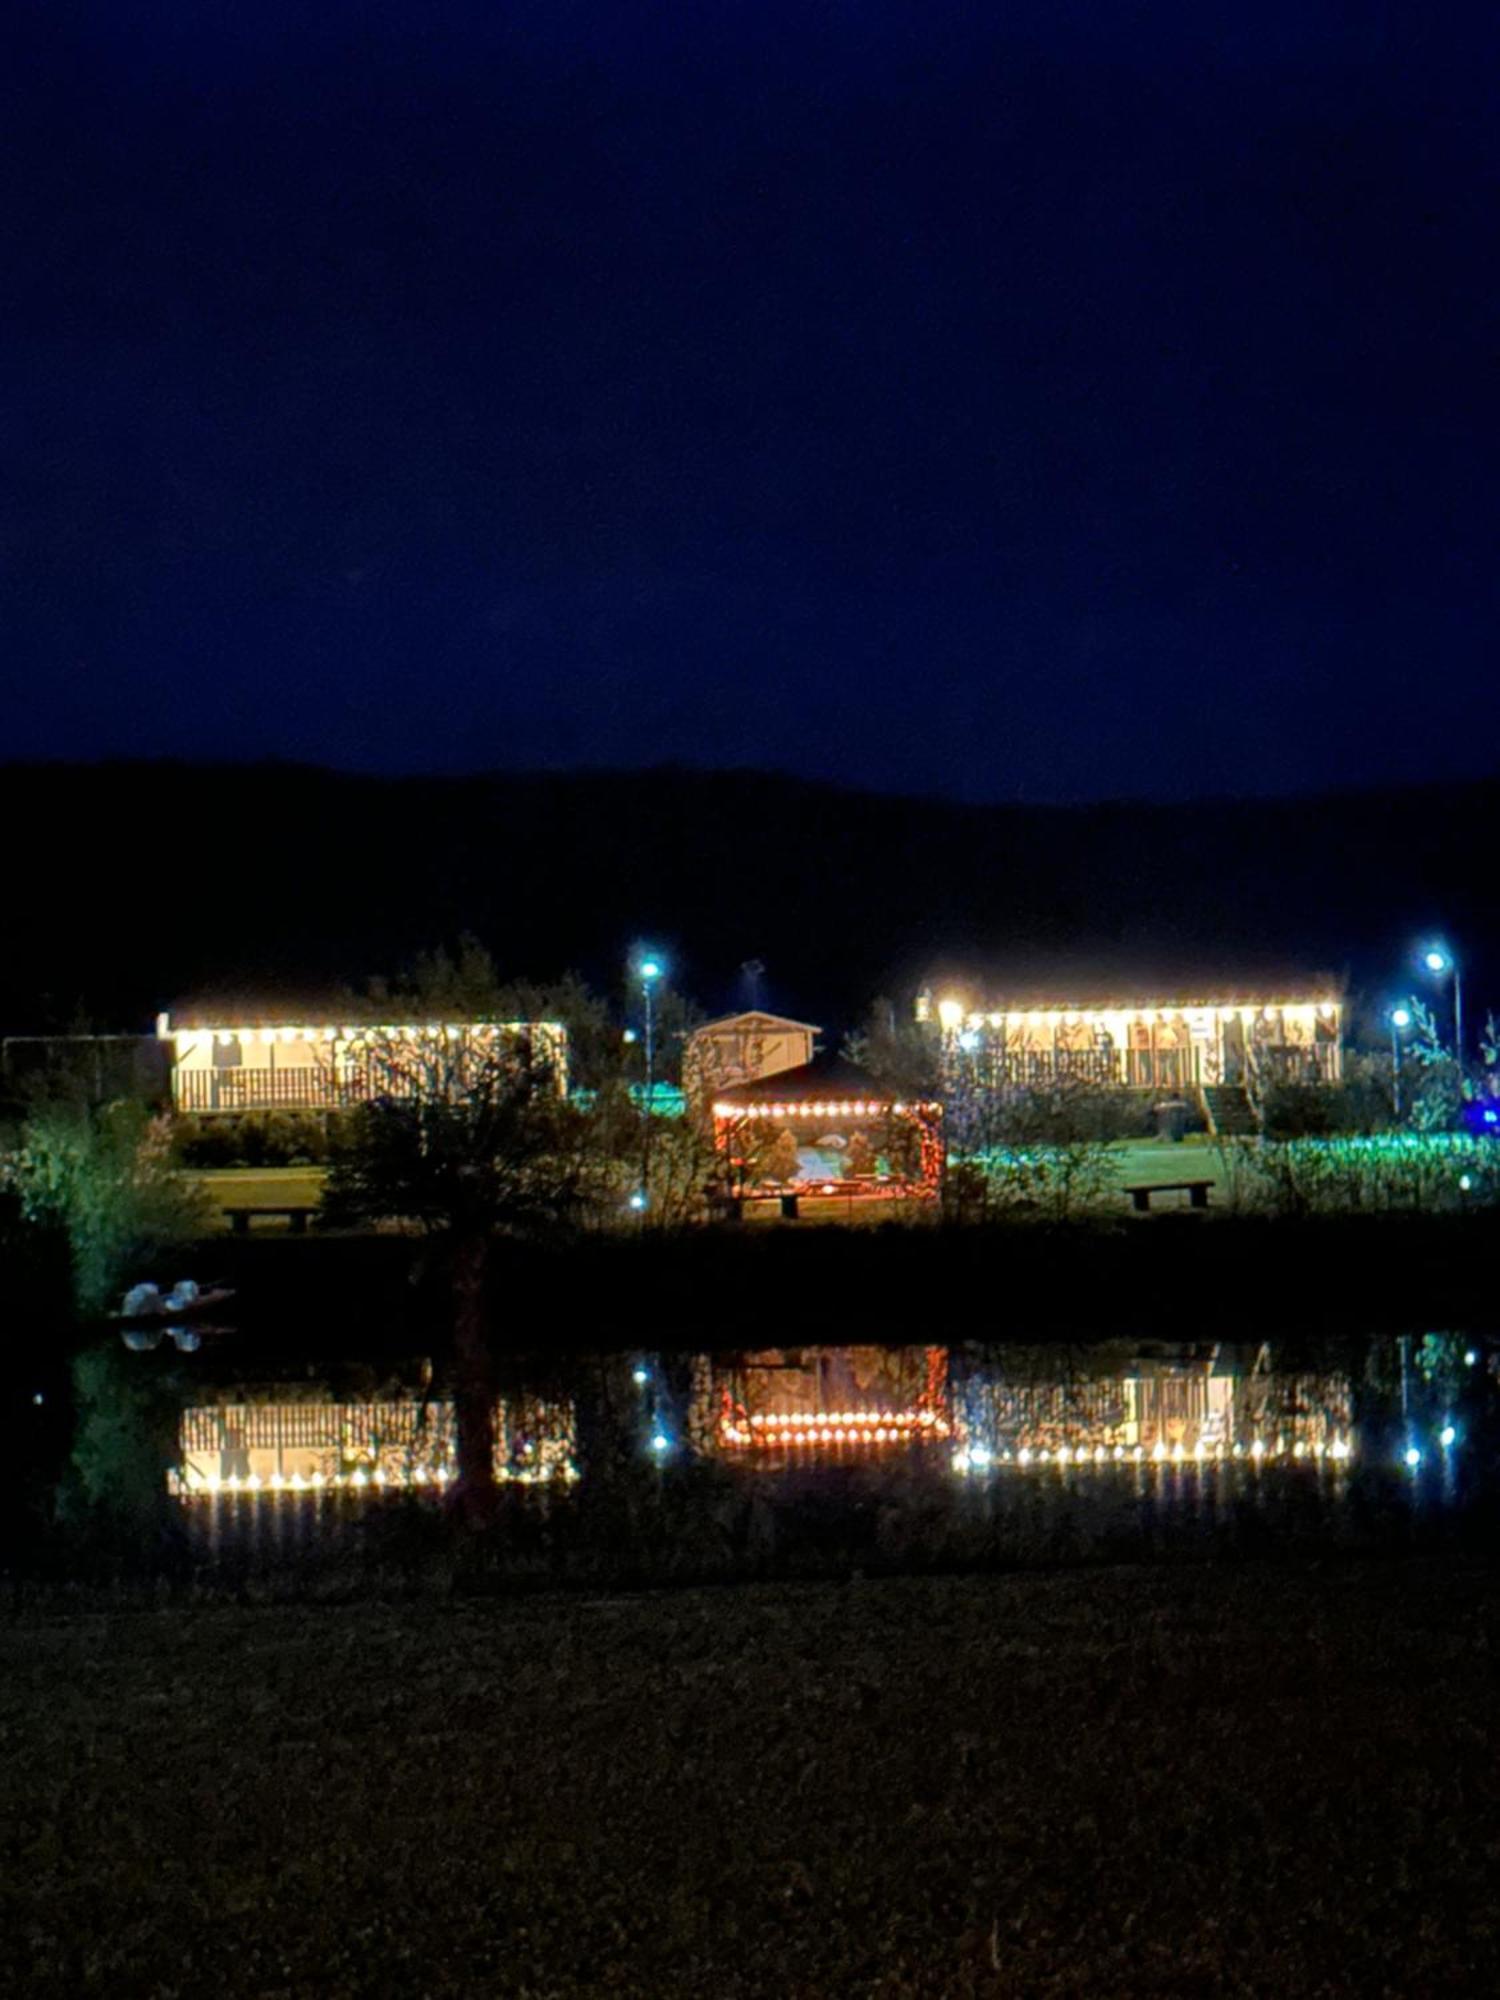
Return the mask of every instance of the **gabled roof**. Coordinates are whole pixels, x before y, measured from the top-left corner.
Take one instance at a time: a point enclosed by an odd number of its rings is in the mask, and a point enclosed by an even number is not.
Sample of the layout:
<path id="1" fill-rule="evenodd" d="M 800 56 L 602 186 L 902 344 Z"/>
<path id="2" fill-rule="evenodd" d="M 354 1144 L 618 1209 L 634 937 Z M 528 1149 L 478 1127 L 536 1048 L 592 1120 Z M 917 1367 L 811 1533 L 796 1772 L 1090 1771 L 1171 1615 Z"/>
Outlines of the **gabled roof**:
<path id="1" fill-rule="evenodd" d="M 751 1009 L 713 1019 L 702 1024 L 688 1039 L 730 1028 L 749 1030 L 756 1028 L 764 1030 L 781 1030 L 790 1029 L 813 1034 L 821 1034 L 822 1028 L 816 1025 L 755 1009 Z"/>
<path id="2" fill-rule="evenodd" d="M 861 1101 L 872 1106 L 887 1106 L 899 1101 L 902 1094 L 878 1081 L 871 1073 L 839 1055 L 831 1054 L 770 1076 L 715 1091 L 715 1102 L 733 1106 L 767 1102 L 780 1103 Z"/>

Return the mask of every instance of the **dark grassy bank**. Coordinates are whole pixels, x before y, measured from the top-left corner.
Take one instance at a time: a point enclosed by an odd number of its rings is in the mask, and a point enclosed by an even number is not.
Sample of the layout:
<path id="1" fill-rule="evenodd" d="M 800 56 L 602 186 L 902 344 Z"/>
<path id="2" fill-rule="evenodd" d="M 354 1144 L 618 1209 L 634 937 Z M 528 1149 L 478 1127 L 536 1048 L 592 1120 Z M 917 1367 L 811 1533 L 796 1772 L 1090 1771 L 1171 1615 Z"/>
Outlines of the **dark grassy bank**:
<path id="1" fill-rule="evenodd" d="M 1492 1663 L 1499 1632 L 1491 1567 L 1429 1560 L 1371 1567 L 1138 1570 L 1044 1578 L 899 1582 L 452 1606 L 190 1611 L 13 1620 L 1 1630 L 0 1987 L 19 1994 L 516 1995 L 922 1996 L 1484 1992 L 1500 1977 Z"/>
<path id="2" fill-rule="evenodd" d="M 1253 1217 L 1172 1215 L 1054 1229 L 1034 1222 L 994 1228 L 897 1227 L 856 1231 L 783 1227 L 590 1240 L 556 1249 L 505 1248 L 495 1257 L 492 1318 L 500 1344 L 534 1351 L 663 1345 L 758 1346 L 818 1338 L 908 1340 L 1134 1334 L 1159 1338 L 1263 1337 L 1300 1329 L 1363 1333 L 1493 1324 L 1500 1215 L 1448 1217 L 1354 1216 L 1289 1221 Z M 193 1253 L 199 1270 L 238 1288 L 230 1317 L 241 1331 L 270 1346 L 295 1328 L 300 1352 L 316 1353 L 330 1341 L 350 1352 L 444 1340 L 447 1312 L 440 1285 L 424 1282 L 420 1246 L 397 1238 L 264 1238 L 216 1241 Z"/>

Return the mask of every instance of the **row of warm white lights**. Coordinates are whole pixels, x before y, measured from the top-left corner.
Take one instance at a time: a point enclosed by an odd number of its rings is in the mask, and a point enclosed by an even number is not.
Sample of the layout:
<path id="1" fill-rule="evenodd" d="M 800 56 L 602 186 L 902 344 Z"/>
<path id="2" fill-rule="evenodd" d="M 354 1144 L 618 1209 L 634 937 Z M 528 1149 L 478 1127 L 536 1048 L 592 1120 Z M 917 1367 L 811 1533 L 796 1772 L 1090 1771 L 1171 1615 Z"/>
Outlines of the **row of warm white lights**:
<path id="1" fill-rule="evenodd" d="M 946 1420 L 930 1409 L 918 1409 L 892 1413 L 868 1409 L 854 1411 L 773 1413 L 755 1413 L 747 1419 L 752 1426 L 768 1428 L 810 1424 L 839 1426 L 883 1424 L 933 1425 L 945 1424 Z"/>
<path id="2" fill-rule="evenodd" d="M 564 1032 L 560 1022 L 512 1023 L 426 1024 L 389 1024 L 358 1026 L 274 1026 L 180 1029 L 169 1033 L 179 1050 L 215 1042 L 225 1047 L 237 1040 L 251 1041 L 263 1046 L 304 1042 L 359 1042 L 376 1037 L 431 1038 L 459 1039 L 465 1037 L 489 1039 L 497 1035 L 537 1032 L 560 1037 Z"/>
<path id="3" fill-rule="evenodd" d="M 936 1108 L 878 1101 L 855 1100 L 851 1101 L 794 1102 L 787 1104 L 735 1104 L 717 1101 L 712 1109 L 716 1118 L 785 1119 L 806 1116 L 818 1118 L 860 1118 L 889 1115 L 902 1116 L 909 1111 Z"/>
<path id="4" fill-rule="evenodd" d="M 1268 1443 L 1258 1438 L 1248 1445 L 1199 1442 L 1190 1449 L 1180 1442 L 1170 1447 L 1160 1440 L 1152 1448 L 1102 1445 L 1032 1449 L 1025 1447 L 995 1451 L 984 1445 L 965 1446 L 953 1455 L 954 1470 L 964 1473 L 1004 1464 L 1025 1468 L 1033 1465 L 1078 1466 L 1117 1464 L 1213 1463 L 1248 1459 L 1254 1462 L 1285 1459 L 1343 1461 L 1353 1456 L 1353 1441 L 1340 1435 L 1328 1443 L 1304 1441 Z"/>
<path id="5" fill-rule="evenodd" d="M 951 1435 L 951 1423 L 931 1410 L 894 1414 L 864 1411 L 751 1416 L 747 1422 L 723 1421 L 719 1428 L 719 1439 L 725 1446 L 774 1448 L 786 1444 L 877 1444 L 944 1439 Z"/>
<path id="6" fill-rule="evenodd" d="M 426 1487 L 440 1488 L 451 1484 L 457 1476 L 453 1468 L 418 1467 L 399 1471 L 357 1469 L 349 1473 L 323 1474 L 223 1475 L 186 1476 L 178 1472 L 168 1477 L 178 1497 L 209 1497 L 219 1494 L 300 1493 L 352 1490 L 395 1490 Z M 526 1484 L 575 1479 L 578 1471 L 570 1462 L 554 1468 L 508 1468 L 495 1475 L 501 1482 Z"/>
<path id="7" fill-rule="evenodd" d="M 1164 1024 L 1177 1019 L 1216 1021 L 1237 1017 L 1245 1025 L 1250 1025 L 1258 1012 L 1266 1023 L 1282 1017 L 1310 1026 L 1316 1019 L 1334 1020 L 1339 1012 L 1335 1002 L 1266 1005 L 1262 1007 L 1211 1003 L 1183 1008 L 1166 1008 L 1153 1005 L 1092 1011 L 1029 1010 L 1022 1012 L 995 1012 L 971 1011 L 959 1000 L 946 999 L 938 1003 L 937 1012 L 943 1027 L 1002 1028 L 1091 1026 L 1154 1021 Z"/>

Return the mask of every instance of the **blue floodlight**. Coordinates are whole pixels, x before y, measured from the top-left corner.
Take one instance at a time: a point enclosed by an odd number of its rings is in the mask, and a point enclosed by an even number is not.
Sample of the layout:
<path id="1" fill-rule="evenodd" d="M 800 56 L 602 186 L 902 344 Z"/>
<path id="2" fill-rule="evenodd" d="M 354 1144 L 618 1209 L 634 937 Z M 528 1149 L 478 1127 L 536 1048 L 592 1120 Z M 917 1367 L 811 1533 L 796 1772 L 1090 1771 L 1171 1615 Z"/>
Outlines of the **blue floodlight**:
<path id="1" fill-rule="evenodd" d="M 1439 1443 L 1444 1450 L 1450 1449 L 1456 1441 L 1457 1435 L 1456 1429 L 1451 1423 L 1445 1425 L 1439 1433 Z"/>
<path id="2" fill-rule="evenodd" d="M 1421 1463 L 1422 1453 L 1414 1446 L 1409 1446 L 1404 1453 L 1404 1461 L 1408 1468 L 1415 1470 Z"/>
<path id="3" fill-rule="evenodd" d="M 977 1031 L 971 1030 L 966 1030 L 958 1036 L 958 1047 L 966 1053 L 972 1053 L 980 1047 L 981 1038 Z"/>
<path id="4" fill-rule="evenodd" d="M 1399 1006 L 1391 1010 L 1390 1020 L 1393 1027 L 1398 1030 L 1404 1030 L 1412 1025 L 1412 1016 L 1409 1009 L 1403 1006 Z"/>
<path id="5" fill-rule="evenodd" d="M 661 978 L 664 972 L 664 963 L 655 955 L 648 955 L 641 958 L 637 968 L 639 976 L 643 982 L 653 982 Z"/>
<path id="6" fill-rule="evenodd" d="M 628 1207 L 633 1211 L 638 1213 L 646 1210 L 649 1204 L 649 1198 L 644 1190 L 635 1190 L 628 1198 Z"/>
<path id="7" fill-rule="evenodd" d="M 658 1431 L 651 1438 L 651 1450 L 659 1456 L 666 1453 L 670 1448 L 671 1440 L 664 1432 Z"/>
<path id="8" fill-rule="evenodd" d="M 1472 1367 L 1476 1365 L 1479 1357 L 1477 1352 L 1474 1348 L 1470 1348 L 1465 1351 L 1463 1358 L 1465 1366 Z"/>
<path id="9" fill-rule="evenodd" d="M 1450 970 L 1453 962 L 1450 954 L 1442 947 L 1432 946 L 1423 953 L 1423 962 L 1427 970 L 1434 975 L 1440 975 Z"/>
<path id="10" fill-rule="evenodd" d="M 979 1444 L 971 1448 L 970 1455 L 970 1461 L 973 1465 L 982 1469 L 990 1464 L 992 1460 L 991 1450 L 983 1444 Z"/>
<path id="11" fill-rule="evenodd" d="M 637 1365 L 632 1372 L 632 1378 L 637 1386 L 644 1386 L 649 1380 L 649 1370 L 641 1365 Z"/>

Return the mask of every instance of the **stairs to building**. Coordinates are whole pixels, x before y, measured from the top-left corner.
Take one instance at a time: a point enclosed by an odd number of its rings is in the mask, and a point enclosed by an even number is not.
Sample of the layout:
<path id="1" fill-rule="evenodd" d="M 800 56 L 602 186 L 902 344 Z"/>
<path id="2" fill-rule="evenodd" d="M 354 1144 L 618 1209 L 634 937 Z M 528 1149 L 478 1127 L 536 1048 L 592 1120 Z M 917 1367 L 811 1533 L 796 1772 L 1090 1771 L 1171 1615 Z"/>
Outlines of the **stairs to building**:
<path id="1" fill-rule="evenodd" d="M 1246 1091 L 1240 1085 L 1203 1086 L 1202 1095 L 1206 1117 L 1210 1132 L 1223 1137 L 1255 1136 L 1259 1128 Z"/>

